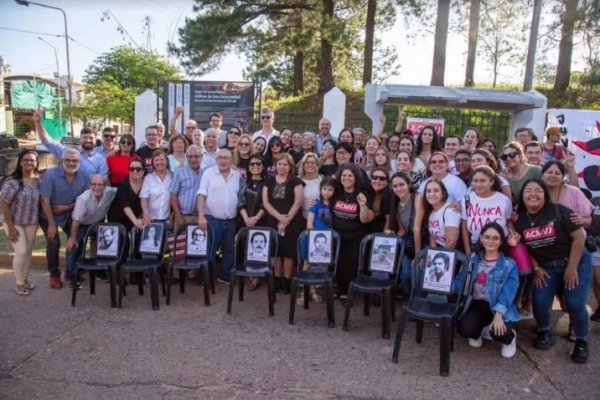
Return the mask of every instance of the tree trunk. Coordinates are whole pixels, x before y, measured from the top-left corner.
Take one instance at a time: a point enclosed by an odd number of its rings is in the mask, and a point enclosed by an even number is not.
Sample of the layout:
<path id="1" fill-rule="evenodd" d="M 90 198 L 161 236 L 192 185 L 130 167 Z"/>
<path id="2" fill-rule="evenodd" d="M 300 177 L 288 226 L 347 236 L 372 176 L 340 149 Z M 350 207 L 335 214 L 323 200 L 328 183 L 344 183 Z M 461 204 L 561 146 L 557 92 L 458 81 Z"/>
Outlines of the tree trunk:
<path id="1" fill-rule="evenodd" d="M 375 23 L 375 19 L 377 3 L 376 0 L 368 0 L 365 34 L 364 60 L 363 73 L 363 86 L 371 82 L 372 78 L 373 58 L 374 37 Z"/>
<path id="2" fill-rule="evenodd" d="M 334 0 L 323 0 L 323 5 L 321 25 L 321 47 L 320 51 L 321 55 L 320 64 L 320 74 L 319 93 L 324 94 L 334 87 L 334 83 L 332 65 L 332 45 L 330 36 L 331 32 L 327 25 L 333 19 L 334 13 Z"/>
<path id="3" fill-rule="evenodd" d="M 450 0 L 438 0 L 437 16 L 435 32 L 435 39 L 432 72 L 430 86 L 444 86 L 445 65 L 446 57 L 446 48 L 449 20 L 449 16 Z"/>
<path id="4" fill-rule="evenodd" d="M 304 54 L 302 50 L 297 50 L 294 56 L 294 71 L 293 94 L 294 96 L 298 96 L 304 92 Z"/>
<path id="5" fill-rule="evenodd" d="M 568 87 L 570 82 L 571 65 L 573 46 L 573 41 L 574 27 L 577 16 L 578 0 L 563 0 L 565 5 L 565 11 L 561 18 L 562 22 L 561 37 L 559 45 L 559 53 L 557 65 L 556 76 L 553 91 L 558 94 L 564 93 Z"/>
<path id="6" fill-rule="evenodd" d="M 470 87 L 474 86 L 474 72 L 476 57 L 477 42 L 479 33 L 480 7 L 480 0 L 471 0 L 470 3 L 469 31 L 468 38 L 468 49 L 464 87 Z"/>
<path id="7" fill-rule="evenodd" d="M 527 57 L 525 75 L 523 87 L 523 91 L 530 91 L 532 87 L 534 72 L 536 51 L 541 11 L 542 4 L 542 0 L 534 0 L 534 7 L 532 19 L 532 23 L 530 33 L 529 40 Z"/>

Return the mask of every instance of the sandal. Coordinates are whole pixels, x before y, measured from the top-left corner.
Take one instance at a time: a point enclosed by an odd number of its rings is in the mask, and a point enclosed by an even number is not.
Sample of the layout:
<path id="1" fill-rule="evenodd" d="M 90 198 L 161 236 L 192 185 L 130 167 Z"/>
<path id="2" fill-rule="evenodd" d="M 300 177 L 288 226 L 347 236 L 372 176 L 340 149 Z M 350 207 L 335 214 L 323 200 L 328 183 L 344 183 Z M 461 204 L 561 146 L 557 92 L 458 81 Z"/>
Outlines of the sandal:
<path id="1" fill-rule="evenodd" d="M 249 281 L 249 291 L 254 291 L 258 289 L 261 285 L 259 278 L 250 278 Z"/>
<path id="2" fill-rule="evenodd" d="M 27 289 L 25 285 L 17 285 L 15 288 L 15 293 L 16 291 L 17 295 L 24 296 L 28 296 L 30 293 L 28 289 Z"/>
<path id="3" fill-rule="evenodd" d="M 323 302 L 323 298 L 317 292 L 316 288 L 313 287 L 311 291 L 310 290 L 310 295 L 311 299 L 314 303 L 318 304 Z"/>

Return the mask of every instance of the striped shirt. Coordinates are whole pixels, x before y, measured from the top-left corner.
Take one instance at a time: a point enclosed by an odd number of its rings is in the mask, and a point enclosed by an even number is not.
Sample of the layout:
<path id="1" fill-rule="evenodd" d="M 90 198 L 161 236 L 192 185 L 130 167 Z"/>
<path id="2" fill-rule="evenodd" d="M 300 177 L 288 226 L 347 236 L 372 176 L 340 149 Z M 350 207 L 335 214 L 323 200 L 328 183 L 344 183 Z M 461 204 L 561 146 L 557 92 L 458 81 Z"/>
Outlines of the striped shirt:
<path id="1" fill-rule="evenodd" d="M 169 192 L 172 193 L 177 194 L 178 201 L 181 212 L 184 215 L 198 215 L 197 204 L 197 193 L 199 189 L 201 178 L 203 173 L 203 169 L 194 170 L 188 165 L 184 165 L 175 171 L 171 182 L 169 186 Z"/>

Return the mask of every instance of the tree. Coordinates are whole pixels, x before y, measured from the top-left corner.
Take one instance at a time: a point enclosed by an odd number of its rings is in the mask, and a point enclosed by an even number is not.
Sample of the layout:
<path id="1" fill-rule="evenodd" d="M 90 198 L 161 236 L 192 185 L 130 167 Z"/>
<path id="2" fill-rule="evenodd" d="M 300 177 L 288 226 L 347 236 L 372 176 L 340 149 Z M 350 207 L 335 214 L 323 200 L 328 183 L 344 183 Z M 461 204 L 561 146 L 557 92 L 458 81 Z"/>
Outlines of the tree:
<path id="1" fill-rule="evenodd" d="M 371 82 L 372 78 L 373 56 L 374 37 L 375 27 L 375 17 L 377 6 L 377 0 L 368 0 L 367 7 L 367 12 L 365 34 L 364 60 L 363 73 L 363 77 L 362 81 L 364 85 Z"/>
<path id="2" fill-rule="evenodd" d="M 479 34 L 480 12 L 480 0 L 470 0 L 469 20 L 468 43 L 468 49 L 466 66 L 464 87 L 470 87 L 474 86 L 474 75 L 476 55 L 477 43 Z"/>
<path id="3" fill-rule="evenodd" d="M 332 64 L 333 48 L 332 42 L 334 38 L 329 35 L 330 30 L 329 27 L 333 21 L 334 13 L 334 0 L 323 0 L 321 18 L 321 48 L 319 93 L 324 94 L 335 86 L 334 81 Z"/>
<path id="4" fill-rule="evenodd" d="M 158 54 L 137 49 L 126 46 L 114 48 L 110 51 L 99 56 L 86 71 L 83 80 L 86 84 L 84 101 L 82 105 L 74 109 L 74 113 L 80 118 L 87 120 L 92 119 L 102 120 L 112 119 L 121 120 L 128 123 L 133 123 L 135 97 L 148 89 L 155 89 L 157 85 L 157 80 L 176 80 L 181 78 L 178 68 L 161 59 Z"/>
<path id="5" fill-rule="evenodd" d="M 559 51 L 555 81 L 553 91 L 558 95 L 559 95 L 565 92 L 569 85 L 571 72 L 571 67 L 573 47 L 573 38 L 575 29 L 575 25 L 578 16 L 577 12 L 579 0 L 564 0 L 564 12 L 561 17 L 562 26 L 561 33 L 561 37 L 559 45 Z"/>
<path id="6" fill-rule="evenodd" d="M 449 21 L 450 0 L 438 0 L 437 17 L 436 21 L 434 49 L 432 72 L 430 86 L 444 86 L 445 65 L 446 59 L 446 47 L 448 31 Z"/>

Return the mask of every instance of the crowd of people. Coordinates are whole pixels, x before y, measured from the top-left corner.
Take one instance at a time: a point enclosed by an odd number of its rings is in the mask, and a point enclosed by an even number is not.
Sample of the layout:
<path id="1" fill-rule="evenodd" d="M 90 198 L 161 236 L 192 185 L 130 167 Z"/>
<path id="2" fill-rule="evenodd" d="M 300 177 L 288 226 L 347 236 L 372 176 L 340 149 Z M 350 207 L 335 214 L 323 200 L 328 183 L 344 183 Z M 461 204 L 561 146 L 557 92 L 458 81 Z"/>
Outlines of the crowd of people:
<path id="1" fill-rule="evenodd" d="M 514 140 L 499 149 L 475 127 L 470 127 L 461 135 L 440 136 L 433 126 L 424 126 L 418 133 L 402 127 L 402 112 L 393 132 L 375 132 L 370 137 L 363 128 L 344 128 L 334 137 L 329 119 L 321 118 L 316 133 L 274 128 L 275 114 L 269 109 L 260 110 L 261 129 L 251 134 L 238 127 L 222 130 L 223 118 L 218 112 L 210 115 L 209 126 L 203 133 L 195 120 L 185 121 L 183 134 L 175 128 L 184 108 L 178 107 L 169 125 L 170 140 L 164 140 L 165 127 L 159 124 L 145 128 L 145 142 L 136 149 L 136 140 L 130 133 L 117 136 L 111 128 L 102 130 L 102 145 L 96 147 L 96 132 L 86 127 L 81 132 L 80 149 L 68 148 L 50 138 L 41 123 L 41 111 L 34 112 L 35 128 L 43 143 L 61 162 L 38 177 L 36 151 L 27 149 L 20 154 L 15 172 L 1 183 L 4 228 L 14 248 L 15 292 L 28 296 L 35 287 L 29 278 L 32 249 L 39 224 L 46 238 L 46 253 L 51 288 L 63 287 L 59 265 L 60 229 L 67 235 L 66 278 L 75 285 L 83 284 L 73 275 L 85 233 L 91 225 L 105 220 L 140 229 L 157 220 L 175 229 L 185 223 L 197 224 L 204 232 L 210 226 L 214 241 L 209 253 L 213 261 L 219 252 L 218 280 L 228 284 L 234 261 L 234 237 L 241 227 L 271 227 L 279 233 L 279 249 L 273 261 L 276 290 L 289 294 L 297 256 L 297 238 L 304 229 L 334 229 L 340 236 L 341 246 L 336 279 L 336 296 L 344 302 L 350 281 L 357 276 L 360 243 L 365 234 L 382 232 L 402 237 L 407 247 L 399 275 L 399 290 L 409 296 L 411 289 L 411 259 L 424 248 L 455 249 L 465 252 L 474 263 L 471 293 L 457 329 L 475 347 L 482 346 L 482 339 L 494 339 L 502 343 L 502 357 L 512 357 L 516 351 L 516 321 L 533 317 L 538 324 L 534 347 L 547 350 L 554 342 L 551 321 L 552 301 L 557 295 L 570 319 L 570 337 L 575 343 L 570 358 L 580 364 L 588 358 L 589 320 L 600 321 L 600 306 L 588 317 L 586 302 L 591 284 L 600 303 L 600 253 L 586 244 L 586 229 L 591 229 L 594 206 L 579 188 L 572 155 L 560 145 L 560 130 L 548 127 L 543 143 L 536 141 L 532 130 L 523 127 L 514 133 Z M 533 266 L 529 274 L 510 256 L 512 247 L 526 247 Z M 323 301 L 316 288 L 310 288 L 310 301 Z M 250 281 L 250 290 L 258 288 L 260 280 Z"/>

